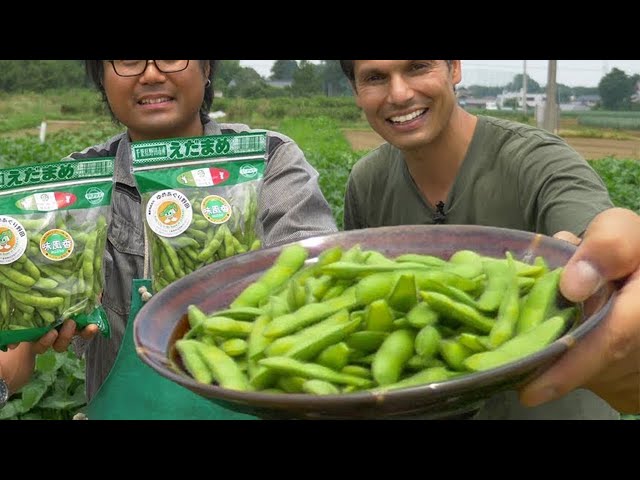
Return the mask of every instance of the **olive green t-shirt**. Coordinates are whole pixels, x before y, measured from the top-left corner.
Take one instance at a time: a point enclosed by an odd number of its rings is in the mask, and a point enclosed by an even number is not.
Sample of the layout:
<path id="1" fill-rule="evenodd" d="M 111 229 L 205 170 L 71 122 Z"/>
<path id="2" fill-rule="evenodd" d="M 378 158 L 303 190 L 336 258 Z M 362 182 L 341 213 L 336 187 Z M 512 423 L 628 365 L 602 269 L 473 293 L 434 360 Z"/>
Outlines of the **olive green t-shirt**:
<path id="1" fill-rule="evenodd" d="M 532 231 L 548 235 L 564 230 L 580 235 L 594 216 L 600 212 L 613 206 L 605 186 L 601 179 L 582 157 L 562 139 L 543 130 L 515 122 L 479 115 L 476 129 L 459 173 L 444 204 L 444 223 L 484 225 Z M 385 143 L 357 162 L 350 175 L 345 196 L 344 229 L 351 229 L 408 224 L 433 224 L 437 211 L 423 196 L 410 175 L 401 151 Z"/>
<path id="2" fill-rule="evenodd" d="M 444 224 L 475 224 L 531 231 L 549 235 L 565 230 L 580 236 L 595 215 L 613 206 L 603 181 L 581 156 L 560 138 L 545 131 L 522 124 L 479 115 L 475 132 L 459 173 L 442 209 Z M 401 151 L 388 144 L 383 144 L 355 163 L 350 175 L 345 196 L 344 224 L 346 230 L 374 227 L 413 224 L 434 224 L 439 211 L 425 199 L 410 175 Z M 519 402 L 515 391 L 493 396 L 476 415 L 475 419 L 617 419 L 620 415 L 600 398 L 586 390 L 577 390 L 559 400 L 533 408 L 525 408 Z"/>

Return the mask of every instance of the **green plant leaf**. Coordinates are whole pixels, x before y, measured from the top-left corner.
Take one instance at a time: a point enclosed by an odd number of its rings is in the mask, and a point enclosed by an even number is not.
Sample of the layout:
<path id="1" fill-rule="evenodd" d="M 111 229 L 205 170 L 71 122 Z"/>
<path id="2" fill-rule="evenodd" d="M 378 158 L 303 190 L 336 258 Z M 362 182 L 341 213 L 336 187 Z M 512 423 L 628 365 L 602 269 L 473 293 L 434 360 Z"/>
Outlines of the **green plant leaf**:
<path id="1" fill-rule="evenodd" d="M 19 414 L 24 413 L 24 410 L 22 406 L 22 400 L 19 398 L 9 401 L 0 411 L 0 420 L 16 419 Z"/>
<path id="2" fill-rule="evenodd" d="M 71 396 L 58 391 L 42 400 L 39 405 L 40 408 L 54 409 L 59 410 L 68 410 L 77 408 L 83 405 L 86 401 L 84 393 L 81 389 L 77 389 L 74 395 Z"/>
<path id="3" fill-rule="evenodd" d="M 55 372 L 65 364 L 66 360 L 66 353 L 58 353 L 53 350 L 49 350 L 42 354 L 37 356 L 36 361 L 36 371 L 40 372 L 45 373 Z"/>
<path id="4" fill-rule="evenodd" d="M 50 384 L 40 378 L 36 378 L 24 387 L 21 390 L 21 395 L 23 412 L 27 412 L 33 408 L 40 400 L 49 388 Z"/>

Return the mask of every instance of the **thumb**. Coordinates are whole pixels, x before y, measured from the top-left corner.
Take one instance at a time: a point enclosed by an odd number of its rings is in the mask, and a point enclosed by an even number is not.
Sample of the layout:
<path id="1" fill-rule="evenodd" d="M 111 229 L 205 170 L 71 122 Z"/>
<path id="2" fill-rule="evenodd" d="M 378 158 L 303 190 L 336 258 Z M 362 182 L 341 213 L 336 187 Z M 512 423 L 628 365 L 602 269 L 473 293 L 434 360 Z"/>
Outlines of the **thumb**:
<path id="1" fill-rule="evenodd" d="M 585 300 L 601 287 L 606 281 L 624 278 L 637 269 L 640 262 L 640 217 L 631 210 L 616 208 L 612 208 L 601 213 L 594 218 L 587 228 L 583 240 L 565 267 L 560 282 L 560 290 L 569 301 L 578 302 Z"/>

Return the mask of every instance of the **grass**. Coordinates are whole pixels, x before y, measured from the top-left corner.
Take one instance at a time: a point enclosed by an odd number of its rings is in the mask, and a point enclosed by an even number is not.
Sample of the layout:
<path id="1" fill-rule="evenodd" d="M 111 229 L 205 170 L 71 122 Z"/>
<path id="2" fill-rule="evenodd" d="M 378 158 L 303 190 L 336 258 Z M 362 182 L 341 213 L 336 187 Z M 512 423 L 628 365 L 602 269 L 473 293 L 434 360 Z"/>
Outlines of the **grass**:
<path id="1" fill-rule="evenodd" d="M 96 92 L 86 89 L 74 89 L 70 90 L 48 92 L 44 94 L 12 94 L 0 93 L 0 133 L 37 127 L 43 120 L 77 120 L 94 121 L 98 117 L 106 118 L 101 109 L 101 103 Z"/>
<path id="2" fill-rule="evenodd" d="M 318 171 L 320 175 L 319 181 L 321 189 L 330 205 L 339 228 L 343 229 L 343 221 L 344 195 L 347 179 L 352 166 L 361 155 L 357 152 L 352 151 L 348 142 L 341 132 L 338 123 L 329 117 L 322 117 L 302 119 L 289 117 L 283 120 L 279 127 L 280 132 L 289 136 L 296 141 L 305 154 L 306 158 Z"/>

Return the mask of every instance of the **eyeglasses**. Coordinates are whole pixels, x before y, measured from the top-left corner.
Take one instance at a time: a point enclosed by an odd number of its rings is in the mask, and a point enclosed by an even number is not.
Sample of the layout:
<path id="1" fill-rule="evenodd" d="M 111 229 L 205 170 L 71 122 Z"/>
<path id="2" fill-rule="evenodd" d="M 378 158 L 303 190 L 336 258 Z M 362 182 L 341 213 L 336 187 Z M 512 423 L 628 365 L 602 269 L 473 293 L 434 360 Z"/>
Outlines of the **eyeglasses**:
<path id="1" fill-rule="evenodd" d="M 185 70 L 189 64 L 189 60 L 109 60 L 113 67 L 114 71 L 118 76 L 125 77 L 130 77 L 142 75 L 145 71 L 150 62 L 153 62 L 158 70 L 163 73 L 175 73 Z"/>

